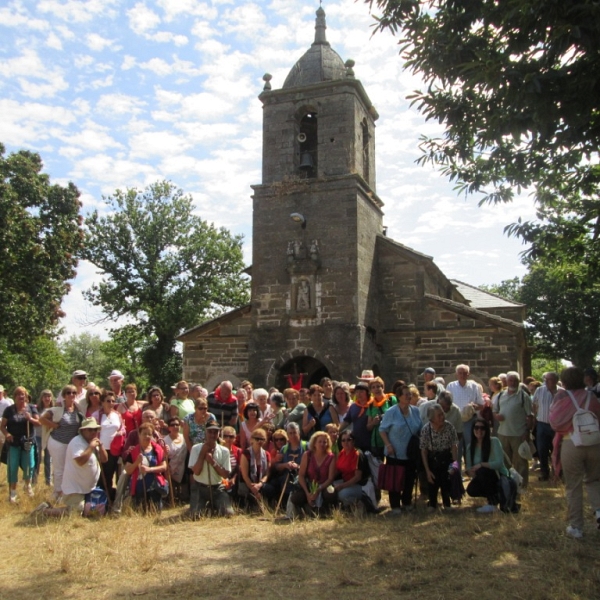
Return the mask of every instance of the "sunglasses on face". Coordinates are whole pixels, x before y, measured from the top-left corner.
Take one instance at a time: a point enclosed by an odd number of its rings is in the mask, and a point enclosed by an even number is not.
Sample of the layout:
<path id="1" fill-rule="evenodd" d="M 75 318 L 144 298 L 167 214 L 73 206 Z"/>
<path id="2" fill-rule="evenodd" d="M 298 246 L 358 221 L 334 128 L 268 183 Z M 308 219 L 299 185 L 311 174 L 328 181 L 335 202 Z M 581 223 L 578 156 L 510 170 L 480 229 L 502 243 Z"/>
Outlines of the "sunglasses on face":
<path id="1" fill-rule="evenodd" d="M 231 434 L 226 434 L 222 436 L 224 437 L 222 438 L 229 439 L 235 439 L 236 436 Z"/>
<path id="2" fill-rule="evenodd" d="M 258 442 L 266 442 L 266 438 L 263 438 L 253 437 L 252 440 Z"/>
<path id="3" fill-rule="evenodd" d="M 483 426 L 475 426 L 474 429 L 475 430 L 485 431 L 485 427 Z"/>

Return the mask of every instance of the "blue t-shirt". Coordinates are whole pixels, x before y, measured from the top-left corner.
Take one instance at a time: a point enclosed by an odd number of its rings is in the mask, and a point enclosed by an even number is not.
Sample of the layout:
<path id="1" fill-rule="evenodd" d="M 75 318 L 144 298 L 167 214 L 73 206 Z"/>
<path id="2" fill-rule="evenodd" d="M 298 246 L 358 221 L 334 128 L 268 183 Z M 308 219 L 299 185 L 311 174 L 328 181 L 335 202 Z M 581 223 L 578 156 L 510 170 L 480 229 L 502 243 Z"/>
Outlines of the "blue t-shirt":
<path id="1" fill-rule="evenodd" d="M 418 407 L 410 405 L 408 415 L 403 415 L 399 405 L 395 405 L 384 413 L 382 422 L 379 428 L 380 433 L 383 432 L 387 434 L 390 442 L 395 452 L 395 458 L 403 460 L 407 460 L 407 447 L 412 435 L 419 435 L 422 427 L 422 423 Z M 388 452 L 386 447 L 385 453 L 387 456 Z"/>
<path id="2" fill-rule="evenodd" d="M 363 451 L 363 452 L 371 449 L 371 432 L 369 432 L 367 428 L 368 416 L 368 407 L 362 407 L 356 403 L 351 404 L 344 418 L 344 422 L 352 424 L 352 434 L 355 440 L 355 447 Z"/>

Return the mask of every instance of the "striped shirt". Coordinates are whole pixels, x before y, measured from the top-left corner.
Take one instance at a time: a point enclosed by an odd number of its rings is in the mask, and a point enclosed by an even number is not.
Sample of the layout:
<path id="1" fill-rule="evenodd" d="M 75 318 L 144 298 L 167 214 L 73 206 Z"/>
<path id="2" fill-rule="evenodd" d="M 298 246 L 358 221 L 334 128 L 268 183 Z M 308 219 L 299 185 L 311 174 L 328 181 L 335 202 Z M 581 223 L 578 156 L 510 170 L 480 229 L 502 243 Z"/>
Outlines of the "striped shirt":
<path id="1" fill-rule="evenodd" d="M 550 407 L 557 392 L 564 389 L 560 387 L 553 393 L 549 391 L 546 385 L 541 385 L 535 392 L 533 399 L 533 405 L 537 410 L 536 417 L 537 421 L 549 424 L 550 420 L 549 418 L 550 414 Z"/>

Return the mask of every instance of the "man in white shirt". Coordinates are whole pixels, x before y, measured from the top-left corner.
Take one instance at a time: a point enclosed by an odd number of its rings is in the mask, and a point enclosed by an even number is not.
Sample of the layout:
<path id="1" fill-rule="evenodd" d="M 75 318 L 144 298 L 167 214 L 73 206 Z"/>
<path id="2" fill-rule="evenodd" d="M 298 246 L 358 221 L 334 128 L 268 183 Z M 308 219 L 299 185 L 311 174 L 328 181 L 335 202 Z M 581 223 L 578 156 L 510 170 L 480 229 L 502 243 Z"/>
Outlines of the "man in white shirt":
<path id="1" fill-rule="evenodd" d="M 197 518 L 207 505 L 214 511 L 223 516 L 233 516 L 234 512 L 231 504 L 231 500 L 221 480 L 230 476 L 231 467 L 230 454 L 226 447 L 218 444 L 218 440 L 220 428 L 216 420 L 208 420 L 206 426 L 206 442 L 194 445 L 191 450 L 188 465 L 193 474 L 190 484 L 190 510 L 192 518 Z"/>
<path id="2" fill-rule="evenodd" d="M 100 427 L 94 417 L 83 420 L 79 429 L 79 435 L 72 439 L 67 446 L 62 484 L 63 500 L 66 507 L 52 508 L 46 503 L 42 503 L 37 507 L 35 512 L 42 512 L 48 516 L 61 516 L 67 512 L 73 511 L 83 513 L 85 502 L 85 495 L 90 493 L 95 488 L 101 472 L 100 463 L 105 463 L 109 458 L 106 450 L 99 439 Z"/>
<path id="3" fill-rule="evenodd" d="M 557 392 L 560 388 L 558 386 L 559 375 L 555 372 L 548 372 L 544 374 L 544 384 L 537 389 L 533 397 L 533 411 L 536 416 L 536 443 L 541 475 L 540 474 L 539 481 L 548 481 L 550 472 L 549 469 L 549 460 L 552 450 L 553 440 L 555 433 L 550 424 L 549 419 L 550 406 Z"/>
<path id="4" fill-rule="evenodd" d="M 452 394 L 453 404 L 463 413 L 466 407 L 469 406 L 473 409 L 474 413 L 472 417 L 466 421 L 463 421 L 463 439 L 459 443 L 459 456 L 466 457 L 466 450 L 471 441 L 471 434 L 472 424 L 484 404 L 482 394 L 480 389 L 476 382 L 468 379 L 470 372 L 470 367 L 465 364 L 461 364 L 456 367 L 455 371 L 457 379 L 447 384 L 446 390 Z"/>

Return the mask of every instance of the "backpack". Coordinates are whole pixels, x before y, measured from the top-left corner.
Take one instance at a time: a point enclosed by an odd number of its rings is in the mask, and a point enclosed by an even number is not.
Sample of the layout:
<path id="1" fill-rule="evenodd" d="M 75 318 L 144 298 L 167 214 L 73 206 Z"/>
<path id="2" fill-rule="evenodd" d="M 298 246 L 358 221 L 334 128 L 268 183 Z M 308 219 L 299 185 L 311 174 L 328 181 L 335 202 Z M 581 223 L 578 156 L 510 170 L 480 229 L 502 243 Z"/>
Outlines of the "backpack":
<path id="1" fill-rule="evenodd" d="M 106 493 L 102 488 L 96 487 L 89 493 L 85 495 L 85 501 L 83 515 L 85 517 L 95 518 L 103 516 L 108 513 L 108 498 Z"/>
<path id="2" fill-rule="evenodd" d="M 591 397 L 591 392 L 587 392 L 586 402 L 584 407 L 580 407 L 571 391 L 566 390 L 576 409 L 575 413 L 572 419 L 573 431 L 571 435 L 571 440 L 575 446 L 591 446 L 600 444 L 600 428 L 598 418 L 593 412 L 589 410 L 589 405 Z"/>
<path id="3" fill-rule="evenodd" d="M 518 490 L 516 481 L 511 477 L 502 476 L 499 477 L 497 485 L 497 490 L 500 508 L 503 513 L 518 513 L 520 510 L 520 504 L 516 503 Z"/>

